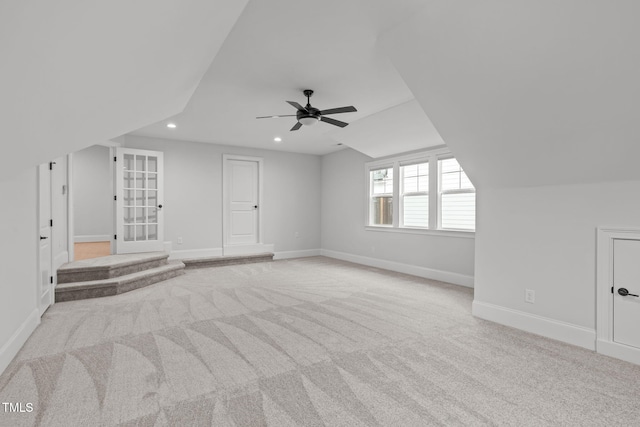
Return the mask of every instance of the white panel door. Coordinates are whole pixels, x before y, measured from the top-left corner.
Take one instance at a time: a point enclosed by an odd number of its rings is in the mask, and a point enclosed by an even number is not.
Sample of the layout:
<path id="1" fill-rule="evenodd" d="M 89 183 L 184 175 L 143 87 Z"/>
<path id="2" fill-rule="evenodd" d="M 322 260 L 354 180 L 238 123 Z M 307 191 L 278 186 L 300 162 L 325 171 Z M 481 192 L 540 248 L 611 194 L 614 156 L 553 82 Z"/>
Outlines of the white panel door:
<path id="1" fill-rule="evenodd" d="M 617 343 L 640 348 L 640 240 L 614 239 L 613 274 L 613 324 L 613 340 Z"/>
<path id="2" fill-rule="evenodd" d="M 258 243 L 258 212 L 259 204 L 258 161 L 236 160 L 229 159 L 226 164 L 228 193 L 228 208 L 227 245 L 249 245 Z"/>
<path id="3" fill-rule="evenodd" d="M 116 198 L 116 234 L 115 245 L 117 254 L 160 251 L 164 251 L 163 190 L 163 152 L 122 148 L 117 148 L 115 166 Z"/>
<path id="4" fill-rule="evenodd" d="M 38 170 L 39 182 L 39 204 L 38 221 L 39 243 L 39 253 L 38 262 L 39 266 L 38 283 L 38 307 L 41 316 L 53 302 L 52 244 L 51 221 L 51 177 L 49 164 L 44 164 L 39 166 Z"/>

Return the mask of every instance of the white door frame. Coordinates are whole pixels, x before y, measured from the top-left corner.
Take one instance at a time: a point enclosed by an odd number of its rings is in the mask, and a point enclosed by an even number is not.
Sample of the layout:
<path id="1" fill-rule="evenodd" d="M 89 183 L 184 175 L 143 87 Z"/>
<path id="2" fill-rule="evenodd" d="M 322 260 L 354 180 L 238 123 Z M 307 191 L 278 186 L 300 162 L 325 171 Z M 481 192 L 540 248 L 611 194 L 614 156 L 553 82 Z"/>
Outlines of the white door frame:
<path id="1" fill-rule="evenodd" d="M 48 308 L 54 303 L 54 294 L 55 290 L 53 264 L 54 266 L 53 251 L 53 234 L 50 226 L 45 236 L 43 236 L 41 223 L 52 221 L 52 205 L 51 201 L 52 197 L 51 167 L 52 163 L 37 166 L 38 197 L 37 232 L 38 239 L 37 286 L 37 306 L 40 318 Z M 41 246 L 43 238 L 48 240 L 49 251 L 48 252 L 48 260 L 43 260 L 42 255 Z M 48 263 L 48 277 L 43 279 L 42 274 L 43 261 Z M 42 207 L 43 196 L 49 197 L 48 208 L 48 212 L 43 212 L 43 205 Z M 48 185 L 42 186 L 42 173 L 48 174 Z M 47 282 L 45 286 L 47 291 L 43 293 L 43 282 Z"/>
<path id="2" fill-rule="evenodd" d="M 263 194 L 263 158 L 230 154 L 223 154 L 222 169 L 222 189 L 223 199 L 222 208 L 223 212 L 222 231 L 222 237 L 223 255 L 239 255 L 256 253 L 273 252 L 273 245 L 265 245 L 263 238 L 263 203 L 264 199 Z M 257 243 L 254 245 L 231 245 L 227 244 L 229 228 L 229 210 L 230 196 L 228 186 L 228 176 L 229 170 L 228 161 L 233 160 L 257 162 L 258 168 L 258 207 L 257 211 L 258 219 L 258 224 Z"/>
<path id="3" fill-rule="evenodd" d="M 69 259 L 71 263 L 75 258 L 75 254 L 74 245 L 75 241 L 74 218 L 74 203 L 73 168 L 73 153 L 67 154 L 67 186 L 68 196 L 67 201 L 68 205 L 67 210 L 67 230 L 68 234 L 67 238 Z M 94 144 L 109 148 L 109 162 L 113 163 L 112 159 L 114 158 L 116 148 L 121 146 L 121 143 L 112 141 L 107 141 Z M 115 244 L 114 237 L 116 228 L 115 219 L 115 213 L 116 207 L 114 202 L 113 207 L 113 214 L 112 227 L 110 235 L 110 253 L 115 254 Z M 110 167 L 109 171 L 111 183 L 111 187 L 115 196 L 115 184 L 114 175 L 115 171 L 114 167 Z"/>
<path id="4" fill-rule="evenodd" d="M 640 349 L 628 346 L 614 342 L 614 325 L 613 321 L 614 295 L 611 290 L 613 285 L 613 264 L 614 260 L 613 245 L 615 239 L 640 240 L 640 229 L 607 227 L 597 227 L 596 303 L 596 331 L 597 335 L 596 348 L 597 352 L 634 363 L 640 364 Z"/>
<path id="5" fill-rule="evenodd" d="M 115 254 L 137 253 L 144 252 L 160 252 L 165 250 L 163 209 L 164 201 L 164 152 L 152 150 L 144 150 L 135 148 L 123 147 L 114 147 L 117 160 L 114 164 L 114 176 L 116 192 L 116 208 L 114 217 L 116 226 L 115 232 L 118 236 L 115 242 Z M 156 196 L 156 215 L 157 221 L 156 234 L 157 238 L 154 240 L 148 240 L 145 234 L 145 240 L 133 240 L 129 241 L 125 240 L 124 228 L 132 225 L 126 225 L 122 216 L 124 205 L 123 188 L 123 173 L 122 164 L 126 155 L 147 156 L 152 156 L 157 158 L 157 168 L 156 175 L 157 179 Z M 145 190 L 152 191 L 144 185 Z M 146 175 L 152 174 L 147 170 Z"/>

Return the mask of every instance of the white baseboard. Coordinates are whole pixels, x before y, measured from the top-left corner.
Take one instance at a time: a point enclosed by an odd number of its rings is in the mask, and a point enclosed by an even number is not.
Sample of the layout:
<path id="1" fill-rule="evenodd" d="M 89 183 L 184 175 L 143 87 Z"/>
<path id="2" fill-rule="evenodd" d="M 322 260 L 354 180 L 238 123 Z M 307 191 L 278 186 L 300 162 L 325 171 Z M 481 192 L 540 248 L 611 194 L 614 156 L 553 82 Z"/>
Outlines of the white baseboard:
<path id="1" fill-rule="evenodd" d="M 79 243 L 96 242 L 111 241 L 111 235 L 77 235 L 79 236 L 74 236 L 74 241 L 75 243 Z"/>
<path id="2" fill-rule="evenodd" d="M 222 248 L 208 248 L 206 249 L 184 250 L 174 250 L 170 252 L 169 260 L 174 260 L 193 259 L 200 258 L 217 257 L 222 256 Z"/>
<path id="3" fill-rule="evenodd" d="M 278 260 L 296 258 L 318 256 L 322 253 L 320 249 L 311 249 L 307 250 L 287 251 L 274 252 L 274 260 Z"/>
<path id="4" fill-rule="evenodd" d="M 356 263 L 379 268 L 412 275 L 429 279 L 441 281 L 471 288 L 473 288 L 474 279 L 473 276 L 464 275 L 456 273 L 433 269 L 374 258 L 357 255 L 342 252 L 320 249 L 320 255 Z"/>
<path id="5" fill-rule="evenodd" d="M 273 252 L 274 250 L 274 244 L 253 244 L 251 245 L 230 245 L 223 247 L 223 255 L 225 256 L 248 255 Z"/>
<path id="6" fill-rule="evenodd" d="M 58 268 L 62 265 L 69 262 L 69 252 L 65 251 L 58 254 L 54 257 L 53 266 L 52 267 L 53 272 L 57 271 Z"/>
<path id="7" fill-rule="evenodd" d="M 526 331 L 532 333 L 592 350 L 596 351 L 596 333 L 595 329 L 591 329 L 576 325 L 528 313 L 474 300 L 472 307 L 472 314 L 477 317 Z"/>
<path id="8" fill-rule="evenodd" d="M 0 349 L 0 374 L 2 374 L 33 332 L 40 322 L 40 317 L 37 309 L 34 309 L 22 324 L 11 337 Z"/>
<path id="9" fill-rule="evenodd" d="M 632 363 L 640 365 L 640 349 L 613 342 L 598 340 L 596 344 L 597 350 L 598 353 L 602 354 L 626 361 Z"/>

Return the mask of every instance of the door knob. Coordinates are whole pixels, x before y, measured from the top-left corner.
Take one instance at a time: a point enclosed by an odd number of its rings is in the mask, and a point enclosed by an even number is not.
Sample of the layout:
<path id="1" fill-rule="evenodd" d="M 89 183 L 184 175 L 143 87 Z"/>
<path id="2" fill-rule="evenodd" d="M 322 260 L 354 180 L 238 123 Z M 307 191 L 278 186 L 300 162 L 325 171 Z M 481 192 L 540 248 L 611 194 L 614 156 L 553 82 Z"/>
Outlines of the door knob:
<path id="1" fill-rule="evenodd" d="M 49 238 L 46 236 L 40 236 L 40 240 L 44 240 Z"/>
<path id="2" fill-rule="evenodd" d="M 162 203 L 161 205 L 160 203 L 157 207 L 158 209 L 162 209 L 163 207 Z"/>
<path id="3" fill-rule="evenodd" d="M 625 288 L 619 288 L 618 291 L 619 295 L 624 296 L 629 296 L 638 297 L 640 296 L 636 294 L 632 294 Z"/>
<path id="4" fill-rule="evenodd" d="M 258 205 L 254 205 L 254 209 L 257 209 L 258 207 Z"/>

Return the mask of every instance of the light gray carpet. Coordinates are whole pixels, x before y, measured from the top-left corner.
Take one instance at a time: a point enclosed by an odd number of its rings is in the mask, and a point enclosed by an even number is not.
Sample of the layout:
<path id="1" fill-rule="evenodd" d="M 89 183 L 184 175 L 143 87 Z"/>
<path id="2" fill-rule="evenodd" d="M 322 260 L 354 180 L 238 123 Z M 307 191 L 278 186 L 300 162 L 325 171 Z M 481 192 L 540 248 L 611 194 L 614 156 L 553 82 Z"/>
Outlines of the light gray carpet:
<path id="1" fill-rule="evenodd" d="M 473 318 L 470 313 L 473 290 L 318 257 L 313 258 L 193 270 L 180 277 L 119 296 L 55 304 L 45 315 L 42 323 L 0 379 L 0 402 L 33 402 L 33 413 L 7 414 L 0 409 L 0 425 L 91 426 L 103 425 L 150 426 L 285 426 L 564 425 L 640 426 L 640 367 L 578 348 Z"/>

